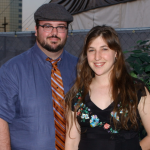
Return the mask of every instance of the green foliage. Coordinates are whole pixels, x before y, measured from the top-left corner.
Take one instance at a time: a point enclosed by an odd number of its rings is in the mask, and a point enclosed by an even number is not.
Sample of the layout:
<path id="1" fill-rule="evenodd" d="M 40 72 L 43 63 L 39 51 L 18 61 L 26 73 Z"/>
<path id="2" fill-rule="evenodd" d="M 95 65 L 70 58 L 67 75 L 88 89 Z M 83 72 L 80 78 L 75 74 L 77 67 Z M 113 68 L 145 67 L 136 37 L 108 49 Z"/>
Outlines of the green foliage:
<path id="1" fill-rule="evenodd" d="M 149 90 L 150 90 L 150 42 L 149 40 L 141 41 L 142 40 L 138 41 L 136 46 L 134 46 L 133 50 L 129 51 L 125 51 L 124 53 L 130 53 L 130 55 L 126 60 L 130 66 L 131 67 L 130 70 L 130 75 L 136 78 L 138 78 L 143 81 Z M 140 126 L 140 130 L 139 137 L 141 141 L 147 134 L 141 122 Z"/>
<path id="2" fill-rule="evenodd" d="M 134 78 L 138 78 L 143 81 L 150 91 L 150 42 L 149 40 L 141 41 L 142 40 L 138 41 L 136 46 L 135 46 L 133 50 L 129 51 L 125 51 L 124 53 L 130 53 L 130 55 L 126 60 L 130 66 L 131 67 L 130 72 L 131 76 L 136 77 Z"/>

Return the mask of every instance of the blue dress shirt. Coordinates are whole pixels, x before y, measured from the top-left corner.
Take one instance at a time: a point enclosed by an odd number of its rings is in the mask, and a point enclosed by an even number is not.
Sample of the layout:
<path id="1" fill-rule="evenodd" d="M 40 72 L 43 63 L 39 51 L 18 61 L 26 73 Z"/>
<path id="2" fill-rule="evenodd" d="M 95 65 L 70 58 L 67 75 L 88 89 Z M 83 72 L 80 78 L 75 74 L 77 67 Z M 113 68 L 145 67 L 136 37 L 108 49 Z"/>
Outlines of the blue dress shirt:
<path id="1" fill-rule="evenodd" d="M 51 72 L 52 66 L 50 62 L 46 61 L 47 56 L 42 52 L 36 43 L 32 48 L 25 52 L 13 58 L 4 64 L 0 69 L 0 118 L 1 118 L 8 122 L 10 131 L 11 145 L 12 150 L 55 150 L 55 133 L 54 120 L 52 99 L 51 86 Z M 74 83 L 76 76 L 76 70 L 77 58 L 73 56 L 64 50 L 60 57 L 62 59 L 58 63 L 58 67 L 61 72 L 64 88 L 66 93 Z"/>

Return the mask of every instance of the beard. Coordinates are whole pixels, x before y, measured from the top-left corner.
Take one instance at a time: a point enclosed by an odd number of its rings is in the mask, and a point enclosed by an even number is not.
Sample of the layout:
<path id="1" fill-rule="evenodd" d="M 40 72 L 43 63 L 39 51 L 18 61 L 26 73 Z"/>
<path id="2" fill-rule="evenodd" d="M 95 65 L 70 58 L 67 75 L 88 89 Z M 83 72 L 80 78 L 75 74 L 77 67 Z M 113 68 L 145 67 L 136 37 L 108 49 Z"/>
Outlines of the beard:
<path id="1" fill-rule="evenodd" d="M 41 46 L 42 47 L 48 51 L 50 52 L 54 52 L 54 53 L 59 51 L 62 50 L 66 42 L 67 38 L 65 38 L 65 40 L 54 48 L 55 47 L 53 47 L 45 41 L 40 39 L 39 35 L 38 37 L 37 35 L 37 40 L 38 42 Z M 56 36 L 50 36 L 52 37 L 47 37 L 47 39 L 50 38 L 58 38 L 60 41 L 60 38 Z M 52 44 L 56 44 L 56 42 L 52 42 Z"/>

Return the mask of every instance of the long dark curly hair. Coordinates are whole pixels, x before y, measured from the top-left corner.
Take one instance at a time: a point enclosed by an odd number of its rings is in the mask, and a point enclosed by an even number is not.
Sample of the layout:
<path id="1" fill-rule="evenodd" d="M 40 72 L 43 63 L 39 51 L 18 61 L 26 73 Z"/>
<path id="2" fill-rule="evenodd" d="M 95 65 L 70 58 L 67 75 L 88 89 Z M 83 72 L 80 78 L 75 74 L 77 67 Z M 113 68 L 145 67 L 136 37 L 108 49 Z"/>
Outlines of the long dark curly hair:
<path id="1" fill-rule="evenodd" d="M 111 90 L 112 96 L 114 103 L 114 107 L 113 112 L 120 116 L 119 117 L 119 123 L 113 116 L 113 122 L 114 126 L 117 130 L 119 128 L 123 129 L 128 130 L 131 128 L 137 129 L 138 128 L 137 117 L 137 107 L 138 103 L 135 86 L 134 85 L 133 79 L 129 74 L 126 68 L 126 67 L 122 50 L 120 44 L 118 36 L 115 30 L 111 27 L 103 25 L 104 26 L 97 26 L 92 28 L 88 33 L 86 37 L 84 42 L 84 46 L 79 58 L 79 60 L 77 66 L 77 76 L 75 84 L 73 86 L 67 94 L 66 97 L 66 107 L 67 127 L 68 125 L 68 116 L 71 112 L 73 100 L 77 93 L 78 93 L 79 89 L 83 89 L 83 93 L 81 99 L 78 104 L 75 108 L 74 113 L 74 121 L 76 121 L 76 112 L 78 107 L 80 103 L 84 103 L 84 99 L 86 95 L 89 91 L 89 87 L 95 74 L 91 68 L 90 67 L 87 60 L 87 50 L 89 46 L 92 42 L 94 40 L 98 37 L 101 36 L 105 41 L 110 49 L 116 51 L 114 52 L 118 52 L 116 57 L 117 59 L 111 72 L 110 79 Z M 73 116 L 71 116 L 71 125 L 69 125 L 70 130 L 71 129 L 73 121 Z M 121 110 L 118 108 L 118 104 L 120 104 L 120 102 L 122 107 Z M 130 127 L 128 124 L 129 120 L 130 122 Z M 121 115 L 120 111 L 122 111 Z"/>

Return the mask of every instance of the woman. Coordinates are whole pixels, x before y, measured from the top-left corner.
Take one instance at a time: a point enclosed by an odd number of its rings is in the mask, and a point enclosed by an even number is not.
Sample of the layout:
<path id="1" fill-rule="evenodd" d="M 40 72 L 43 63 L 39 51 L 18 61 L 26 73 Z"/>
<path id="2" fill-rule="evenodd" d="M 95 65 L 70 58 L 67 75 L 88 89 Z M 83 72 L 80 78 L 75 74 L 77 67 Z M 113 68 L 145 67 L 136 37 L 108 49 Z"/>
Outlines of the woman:
<path id="1" fill-rule="evenodd" d="M 77 67 L 77 78 L 75 83 L 67 95 L 66 98 L 67 131 L 66 136 L 65 150 L 135 150 L 146 150 L 150 149 L 150 95 L 147 89 L 142 82 L 138 80 L 133 78 L 128 74 L 117 34 L 113 28 L 106 26 L 97 26 L 90 30 L 86 37 L 83 50 L 81 53 Z M 143 140 L 139 142 L 139 131 L 140 117 L 147 132 L 147 136 Z"/>

